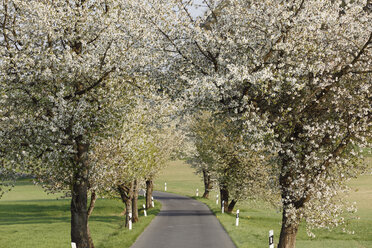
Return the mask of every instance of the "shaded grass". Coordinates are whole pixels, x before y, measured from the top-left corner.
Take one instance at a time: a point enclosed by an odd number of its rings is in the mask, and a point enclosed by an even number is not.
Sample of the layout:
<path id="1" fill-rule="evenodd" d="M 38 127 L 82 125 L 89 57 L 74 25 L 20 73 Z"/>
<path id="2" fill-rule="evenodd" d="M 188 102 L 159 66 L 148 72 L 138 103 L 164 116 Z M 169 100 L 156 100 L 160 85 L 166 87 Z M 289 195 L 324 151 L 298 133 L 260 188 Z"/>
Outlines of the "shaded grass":
<path id="1" fill-rule="evenodd" d="M 0 200 L 0 248 L 27 248 L 31 247 L 44 248 L 51 247 L 55 248 L 70 247 L 70 199 L 62 199 L 56 200 L 55 196 L 45 194 L 40 187 L 34 186 L 30 180 L 21 180 L 14 189 Z M 155 208 L 148 210 L 148 217 L 143 217 L 143 210 L 140 211 L 140 222 L 133 224 L 133 230 L 129 231 L 123 227 L 124 221 L 122 214 L 124 207 L 123 203 L 118 199 L 97 199 L 96 206 L 90 219 L 89 224 L 95 245 L 98 248 L 130 247 L 134 241 L 160 210 L 160 204 L 155 201 Z M 145 202 L 142 196 L 139 200 L 139 207 Z"/>
<path id="2" fill-rule="evenodd" d="M 274 239 L 277 244 L 281 226 L 281 212 L 280 212 L 263 202 L 249 202 L 251 201 L 238 202 L 235 209 L 240 209 L 240 223 L 239 227 L 235 227 L 235 214 L 221 214 L 220 208 L 216 205 L 215 198 L 217 192 L 212 192 L 209 200 L 195 197 L 195 191 L 198 187 L 200 196 L 203 191 L 203 184 L 200 176 L 194 174 L 194 170 L 180 160 L 172 163 L 162 172 L 154 187 L 158 190 L 164 190 L 164 182 L 167 182 L 168 191 L 171 192 L 189 196 L 197 199 L 207 204 L 225 228 L 236 245 L 243 248 L 255 248 L 268 246 L 268 233 L 270 229 L 274 230 Z M 348 221 L 347 229 L 356 231 L 354 235 L 342 232 L 342 228 L 337 228 L 331 231 L 322 229 L 314 231 L 316 238 L 311 238 L 307 236 L 304 225 L 301 225 L 297 237 L 297 247 L 310 248 L 368 248 L 372 248 L 372 175 L 365 175 L 349 183 L 353 190 L 348 198 L 349 201 L 356 201 L 358 206 L 358 211 L 356 216 L 361 218 Z"/>

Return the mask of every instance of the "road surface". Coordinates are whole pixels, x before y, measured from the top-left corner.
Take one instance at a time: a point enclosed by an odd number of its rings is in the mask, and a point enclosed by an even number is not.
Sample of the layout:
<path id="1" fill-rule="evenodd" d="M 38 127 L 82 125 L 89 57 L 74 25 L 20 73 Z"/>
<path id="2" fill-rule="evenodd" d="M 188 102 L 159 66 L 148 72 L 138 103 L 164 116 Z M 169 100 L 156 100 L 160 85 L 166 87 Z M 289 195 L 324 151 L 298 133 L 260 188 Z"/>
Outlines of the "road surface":
<path id="1" fill-rule="evenodd" d="M 138 238 L 131 248 L 218 248 L 235 248 L 235 246 L 226 232 L 217 219 L 205 204 L 190 198 L 174 194 L 162 192 L 154 192 L 154 198 L 162 203 L 162 209 L 158 215 Z"/>

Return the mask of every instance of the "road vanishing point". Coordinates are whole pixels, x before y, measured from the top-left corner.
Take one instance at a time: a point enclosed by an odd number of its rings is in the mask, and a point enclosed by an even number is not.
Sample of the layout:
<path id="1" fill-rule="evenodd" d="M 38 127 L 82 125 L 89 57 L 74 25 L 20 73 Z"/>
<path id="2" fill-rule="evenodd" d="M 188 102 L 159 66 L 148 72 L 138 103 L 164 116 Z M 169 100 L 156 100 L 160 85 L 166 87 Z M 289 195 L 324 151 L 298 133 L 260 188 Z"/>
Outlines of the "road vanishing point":
<path id="1" fill-rule="evenodd" d="M 205 204 L 191 198 L 174 194 L 156 191 L 153 195 L 155 199 L 162 203 L 162 207 L 160 212 L 145 230 L 138 238 L 131 248 L 234 248 L 236 247 L 224 229 L 215 216 Z"/>

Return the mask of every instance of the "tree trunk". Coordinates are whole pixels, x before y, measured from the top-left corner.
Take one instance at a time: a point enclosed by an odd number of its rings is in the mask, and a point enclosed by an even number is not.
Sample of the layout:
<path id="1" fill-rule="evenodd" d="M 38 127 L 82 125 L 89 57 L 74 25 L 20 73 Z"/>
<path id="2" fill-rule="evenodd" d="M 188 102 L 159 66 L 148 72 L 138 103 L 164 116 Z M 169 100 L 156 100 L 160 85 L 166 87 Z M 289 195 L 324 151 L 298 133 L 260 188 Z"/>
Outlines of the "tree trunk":
<path id="1" fill-rule="evenodd" d="M 296 237 L 298 230 L 299 223 L 298 222 L 294 223 L 289 221 L 291 220 L 287 218 L 285 214 L 286 209 L 284 206 L 282 217 L 282 224 L 280 236 L 279 241 L 278 248 L 295 248 L 296 238 Z"/>
<path id="2" fill-rule="evenodd" d="M 133 192 L 132 209 L 132 219 L 133 223 L 134 223 L 138 222 L 139 218 L 138 211 L 138 183 L 137 178 L 134 182 Z"/>
<path id="3" fill-rule="evenodd" d="M 132 211 L 132 198 L 127 198 L 126 202 L 125 200 L 126 210 L 125 225 L 126 228 L 129 228 L 130 214 Z"/>
<path id="4" fill-rule="evenodd" d="M 90 248 L 94 248 L 94 246 L 93 239 L 92 239 L 89 227 L 89 224 L 87 227 L 88 240 Z"/>
<path id="5" fill-rule="evenodd" d="M 227 187 L 225 184 L 220 184 L 220 188 L 221 202 L 221 208 L 223 207 L 224 208 L 224 212 L 227 212 L 228 211 L 228 207 L 229 195 Z M 222 207 L 222 201 L 224 204 Z"/>
<path id="6" fill-rule="evenodd" d="M 152 179 L 148 179 L 147 181 L 146 179 L 146 209 L 148 209 L 152 208 L 151 197 L 152 197 L 153 187 L 153 183 Z"/>
<path id="7" fill-rule="evenodd" d="M 125 210 L 126 215 L 125 222 L 125 227 L 129 228 L 129 217 L 130 219 L 129 213 L 132 213 L 132 207 L 133 189 L 133 182 L 132 182 L 127 186 L 123 184 L 118 186 L 118 190 L 120 194 L 122 200 L 125 205 L 126 209 Z"/>
<path id="8" fill-rule="evenodd" d="M 95 193 L 94 189 L 91 193 L 91 197 L 90 204 L 88 210 L 88 221 L 92 213 L 95 206 L 95 203 L 97 199 L 96 191 Z M 88 223 L 87 230 L 88 235 L 89 243 L 90 248 L 94 248 L 94 246 L 93 239 L 92 239 L 89 227 L 89 225 Z"/>
<path id="9" fill-rule="evenodd" d="M 90 248 L 89 244 L 89 240 L 87 227 L 88 223 L 87 203 L 88 183 L 88 154 L 89 144 L 81 144 L 81 137 L 76 140 L 77 144 L 77 153 L 75 157 L 75 168 L 73 176 L 73 180 L 71 192 L 71 241 L 75 243 L 78 248 Z"/>
<path id="10" fill-rule="evenodd" d="M 228 208 L 227 212 L 230 213 L 233 211 L 235 204 L 236 206 L 237 200 L 233 199 L 228 206 Z"/>
<path id="11" fill-rule="evenodd" d="M 296 238 L 297 233 L 300 220 L 294 220 L 286 216 L 287 211 L 289 207 L 287 202 L 287 204 L 283 203 L 282 221 L 282 225 L 279 240 L 278 248 L 295 248 Z M 282 199 L 294 199 L 293 195 L 287 191 L 291 186 L 293 176 L 291 171 L 289 171 L 280 174 L 279 181 L 281 188 L 281 195 Z M 281 152 L 279 155 L 281 159 L 282 163 L 282 168 L 284 168 L 290 164 L 288 163 L 292 163 L 285 153 Z M 309 198 L 310 194 L 308 196 L 292 203 L 296 209 L 301 208 Z"/>
<path id="12" fill-rule="evenodd" d="M 90 203 L 87 214 L 88 214 L 88 221 L 89 219 L 89 218 L 91 215 L 94 209 L 96 200 L 97 200 L 97 196 L 95 191 L 93 190 L 91 193 L 91 198 Z"/>
<path id="13" fill-rule="evenodd" d="M 209 172 L 205 169 L 203 169 L 203 173 L 204 187 L 205 190 L 204 191 L 203 198 L 207 198 L 207 199 L 209 198 L 209 194 L 212 189 L 211 177 L 210 176 Z"/>

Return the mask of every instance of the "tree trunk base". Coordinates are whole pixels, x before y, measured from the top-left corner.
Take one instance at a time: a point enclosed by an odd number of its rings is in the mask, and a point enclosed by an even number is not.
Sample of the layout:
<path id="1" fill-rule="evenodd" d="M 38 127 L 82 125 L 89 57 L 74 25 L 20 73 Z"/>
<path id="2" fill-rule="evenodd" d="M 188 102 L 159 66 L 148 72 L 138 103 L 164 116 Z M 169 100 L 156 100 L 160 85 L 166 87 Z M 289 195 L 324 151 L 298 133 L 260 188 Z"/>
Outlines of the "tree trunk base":
<path id="1" fill-rule="evenodd" d="M 220 186 L 221 205 L 221 209 L 222 207 L 224 208 L 224 212 L 227 212 L 228 210 L 229 193 L 227 187 L 225 186 Z"/>
<path id="2" fill-rule="evenodd" d="M 232 212 L 237 202 L 237 200 L 232 200 L 228 206 L 227 212 L 229 213 L 233 213 Z"/>
<path id="3" fill-rule="evenodd" d="M 148 209 L 152 208 L 152 201 L 153 185 L 153 181 L 151 180 L 146 180 L 146 209 Z"/>
<path id="4" fill-rule="evenodd" d="M 71 209 L 71 241 L 76 243 L 78 248 L 90 248 L 89 241 L 87 224 L 88 225 L 87 202 L 87 188 L 86 184 L 79 183 L 75 183 L 72 190 Z"/>
<path id="5" fill-rule="evenodd" d="M 297 223 L 290 222 L 290 220 L 286 217 L 285 212 L 285 208 L 283 209 L 282 222 L 281 232 L 280 234 L 278 248 L 295 248 L 296 241 L 296 237 L 298 230 L 298 228 L 299 224 Z"/>
<path id="6" fill-rule="evenodd" d="M 136 179 L 134 182 L 133 190 L 132 209 L 132 222 L 135 223 L 139 221 L 138 206 L 138 183 Z"/>

